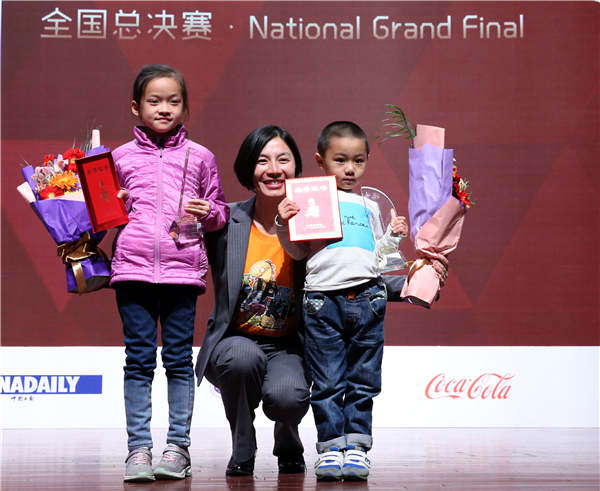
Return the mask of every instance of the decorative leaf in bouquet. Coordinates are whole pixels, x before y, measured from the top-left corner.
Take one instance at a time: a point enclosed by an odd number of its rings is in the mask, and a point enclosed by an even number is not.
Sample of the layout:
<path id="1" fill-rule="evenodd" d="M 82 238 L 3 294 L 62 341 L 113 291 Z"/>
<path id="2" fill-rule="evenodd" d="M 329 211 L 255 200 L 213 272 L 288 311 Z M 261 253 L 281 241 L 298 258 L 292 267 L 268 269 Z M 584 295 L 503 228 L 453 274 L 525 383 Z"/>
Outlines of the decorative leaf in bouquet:
<path id="1" fill-rule="evenodd" d="M 377 137 L 378 141 L 382 143 L 390 138 L 401 137 L 408 140 L 411 148 L 414 147 L 414 140 L 416 133 L 413 126 L 408 120 L 403 110 L 399 106 L 391 104 L 387 104 L 386 118 L 382 120 L 382 128 L 381 132 Z"/>

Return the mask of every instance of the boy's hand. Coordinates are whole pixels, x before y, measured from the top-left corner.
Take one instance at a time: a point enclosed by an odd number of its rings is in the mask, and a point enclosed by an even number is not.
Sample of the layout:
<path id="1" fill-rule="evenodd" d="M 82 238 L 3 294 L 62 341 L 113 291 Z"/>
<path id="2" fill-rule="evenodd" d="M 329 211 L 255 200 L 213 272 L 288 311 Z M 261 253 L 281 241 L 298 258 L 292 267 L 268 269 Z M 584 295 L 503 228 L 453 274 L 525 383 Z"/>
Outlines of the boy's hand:
<path id="1" fill-rule="evenodd" d="M 278 205 L 278 214 L 279 220 L 282 224 L 286 224 L 288 220 L 297 214 L 300 210 L 300 209 L 295 202 L 285 197 Z"/>
<path id="2" fill-rule="evenodd" d="M 125 188 L 124 190 L 123 188 L 118 191 L 117 196 L 118 199 L 126 199 L 129 197 L 129 193 Z"/>
<path id="3" fill-rule="evenodd" d="M 184 211 L 199 218 L 203 218 L 208 215 L 211 209 L 211 205 L 210 202 L 202 199 L 190 199 L 184 207 Z"/>
<path id="4" fill-rule="evenodd" d="M 392 219 L 390 223 L 393 236 L 394 235 L 400 235 L 404 237 L 408 235 L 408 226 L 406 218 L 403 216 L 398 216 L 393 208 L 390 210 Z"/>
<path id="5" fill-rule="evenodd" d="M 443 287 L 446 282 L 448 274 L 448 268 L 449 264 L 447 259 L 442 255 L 440 259 L 431 258 L 432 266 L 436 272 L 438 276 L 440 282 L 440 286 Z M 443 256 L 445 262 L 445 263 L 440 260 Z"/>

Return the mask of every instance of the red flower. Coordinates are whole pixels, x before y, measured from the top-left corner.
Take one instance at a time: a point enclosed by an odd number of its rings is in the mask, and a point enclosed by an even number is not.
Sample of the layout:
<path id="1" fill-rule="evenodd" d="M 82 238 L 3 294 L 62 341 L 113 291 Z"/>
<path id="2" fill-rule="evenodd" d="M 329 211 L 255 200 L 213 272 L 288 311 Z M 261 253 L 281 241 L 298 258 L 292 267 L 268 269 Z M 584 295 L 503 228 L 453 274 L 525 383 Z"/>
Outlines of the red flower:
<path id="1" fill-rule="evenodd" d="M 51 154 L 46 154 L 44 157 L 44 164 L 47 164 L 53 161 L 55 157 L 55 155 Z"/>
<path id="2" fill-rule="evenodd" d="M 63 159 L 66 163 L 63 169 L 65 171 L 72 171 L 77 173 L 77 167 L 74 160 L 84 157 L 85 153 L 81 150 L 76 148 L 70 148 L 61 155 Z"/>
<path id="3" fill-rule="evenodd" d="M 65 172 L 70 171 L 77 173 L 78 171 L 76 163 L 75 164 L 74 160 L 70 160 L 66 166 L 65 165 L 64 170 Z"/>
<path id="4" fill-rule="evenodd" d="M 74 160 L 81 158 L 85 156 L 85 154 L 82 150 L 74 148 L 69 148 L 67 151 L 62 154 L 63 159 L 68 161 L 69 163 L 74 162 Z"/>
<path id="5" fill-rule="evenodd" d="M 39 192 L 40 196 L 42 200 L 47 199 L 54 198 L 56 197 L 64 194 L 63 190 L 55 186 L 48 185 L 40 191 Z"/>
<path id="6" fill-rule="evenodd" d="M 456 165 L 453 165 L 453 172 L 452 195 L 457 199 L 468 209 L 474 204 L 471 200 L 471 193 L 467 191 L 469 183 L 465 180 L 458 174 Z"/>

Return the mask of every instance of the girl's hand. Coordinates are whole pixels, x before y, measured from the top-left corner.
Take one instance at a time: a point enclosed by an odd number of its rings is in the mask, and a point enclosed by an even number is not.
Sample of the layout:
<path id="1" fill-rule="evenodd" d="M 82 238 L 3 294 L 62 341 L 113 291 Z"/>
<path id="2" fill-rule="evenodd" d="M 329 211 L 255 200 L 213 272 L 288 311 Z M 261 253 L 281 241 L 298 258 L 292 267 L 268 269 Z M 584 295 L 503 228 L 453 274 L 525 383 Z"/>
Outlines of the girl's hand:
<path id="1" fill-rule="evenodd" d="M 396 235 L 407 236 L 408 232 L 408 226 L 406 218 L 403 216 L 397 216 L 395 211 L 392 207 L 391 211 L 391 229 L 393 234 Z"/>
<path id="2" fill-rule="evenodd" d="M 298 213 L 300 209 L 295 202 L 285 197 L 278 205 L 278 214 L 280 222 L 283 224 L 287 223 L 287 221 Z"/>
<path id="3" fill-rule="evenodd" d="M 184 211 L 198 218 L 203 218 L 208 215 L 211 209 L 211 205 L 209 201 L 201 199 L 190 199 L 184 207 Z"/>
<path id="4" fill-rule="evenodd" d="M 118 199 L 125 199 L 125 200 L 129 197 L 129 193 L 128 190 L 122 188 L 118 191 L 117 196 Z"/>

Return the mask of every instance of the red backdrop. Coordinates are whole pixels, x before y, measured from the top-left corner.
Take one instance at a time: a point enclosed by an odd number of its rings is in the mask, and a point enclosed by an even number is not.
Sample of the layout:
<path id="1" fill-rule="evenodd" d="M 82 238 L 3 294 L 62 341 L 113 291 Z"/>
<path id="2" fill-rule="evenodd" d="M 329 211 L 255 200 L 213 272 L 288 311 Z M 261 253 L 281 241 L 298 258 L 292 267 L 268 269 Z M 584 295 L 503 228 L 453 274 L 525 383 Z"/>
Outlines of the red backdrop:
<path id="1" fill-rule="evenodd" d="M 190 136 L 215 152 L 227 198 L 232 201 L 250 196 L 235 180 L 232 162 L 243 137 L 258 125 L 273 123 L 286 127 L 298 141 L 307 176 L 319 174 L 312 157 L 320 128 L 334 119 L 351 119 L 363 126 L 371 140 L 372 150 L 365 184 L 381 188 L 394 199 L 398 210 L 407 210 L 408 168 L 407 145 L 397 139 L 380 145 L 375 142 L 386 103 L 400 104 L 413 122 L 446 127 L 447 146 L 453 148 L 463 175 L 469 178 L 476 205 L 468 212 L 459 249 L 451 255 L 451 274 L 440 301 L 429 311 L 410 305 L 390 304 L 386 321 L 387 345 L 599 345 L 598 181 L 599 129 L 599 8 L 595 2 L 381 2 L 235 2 L 4 2 L 2 10 L 2 345 L 120 345 L 123 336 L 111 289 L 80 296 L 65 293 L 64 271 L 50 236 L 14 188 L 22 182 L 20 170 L 23 159 L 37 164 L 45 153 L 61 153 L 88 127 L 101 124 L 103 143 L 113 148 L 130 139 L 134 121 L 129 113 L 130 87 L 142 64 L 163 62 L 182 70 L 187 80 L 191 103 Z M 201 341 L 212 300 L 211 288 L 199 301 L 197 345 Z M 333 39 L 333 28 L 323 24 L 337 23 L 338 39 Z M 406 241 L 403 251 L 411 257 L 411 244 Z M 427 23 L 438 29 L 433 40 Z M 102 246 L 110 251 L 111 235 Z M 471 27 L 463 33 L 464 18 Z M 398 25 L 392 40 L 392 21 Z"/>

